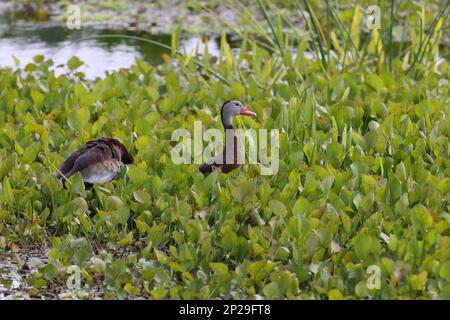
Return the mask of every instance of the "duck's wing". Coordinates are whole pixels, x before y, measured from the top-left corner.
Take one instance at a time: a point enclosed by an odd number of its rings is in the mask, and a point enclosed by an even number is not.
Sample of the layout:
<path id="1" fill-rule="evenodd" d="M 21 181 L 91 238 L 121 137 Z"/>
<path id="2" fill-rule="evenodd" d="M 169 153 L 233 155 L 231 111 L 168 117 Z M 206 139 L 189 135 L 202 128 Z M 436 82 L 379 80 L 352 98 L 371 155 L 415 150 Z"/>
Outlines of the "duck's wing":
<path id="1" fill-rule="evenodd" d="M 59 179 L 62 178 L 61 174 L 62 174 L 67 177 L 67 176 L 72 169 L 74 165 L 76 160 L 80 157 L 84 150 L 82 149 L 81 149 L 72 153 L 61 165 L 59 169 L 60 172 L 57 173 L 57 176 Z"/>
<path id="2" fill-rule="evenodd" d="M 233 159 L 231 163 L 227 163 L 226 154 L 226 146 L 223 151 L 214 157 L 210 159 L 200 166 L 199 170 L 204 176 L 208 176 L 212 171 L 216 169 L 220 169 L 224 173 L 228 173 L 241 166 L 243 159 L 240 150 L 235 143 L 234 155 Z"/>
<path id="3" fill-rule="evenodd" d="M 119 155 L 107 145 L 100 143 L 98 143 L 79 151 L 81 152 L 74 162 L 74 163 L 71 169 L 68 173 L 68 177 L 78 172 L 82 172 L 91 168 L 97 170 L 101 170 L 102 164 L 106 164 L 112 161 L 120 161 L 120 155 Z"/>
<path id="4" fill-rule="evenodd" d="M 132 163 L 133 159 L 124 146 L 117 139 L 111 138 L 100 138 L 88 142 L 81 148 L 70 155 L 63 163 L 60 167 L 60 172 L 56 175 L 61 180 L 63 175 L 67 178 L 80 171 L 85 184 L 89 184 L 101 183 L 115 179 L 119 174 L 122 168 L 122 162 L 128 163 Z"/>

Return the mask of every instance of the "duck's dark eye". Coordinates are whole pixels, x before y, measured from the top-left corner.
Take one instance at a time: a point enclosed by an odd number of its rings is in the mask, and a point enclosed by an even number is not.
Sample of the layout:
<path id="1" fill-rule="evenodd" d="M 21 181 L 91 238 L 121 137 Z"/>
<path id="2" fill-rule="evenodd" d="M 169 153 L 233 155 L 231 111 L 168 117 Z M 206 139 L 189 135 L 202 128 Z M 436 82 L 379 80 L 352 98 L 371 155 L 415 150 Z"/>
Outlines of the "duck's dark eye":
<path id="1" fill-rule="evenodd" d="M 239 106 L 239 104 L 237 103 L 235 103 L 235 106 Z"/>

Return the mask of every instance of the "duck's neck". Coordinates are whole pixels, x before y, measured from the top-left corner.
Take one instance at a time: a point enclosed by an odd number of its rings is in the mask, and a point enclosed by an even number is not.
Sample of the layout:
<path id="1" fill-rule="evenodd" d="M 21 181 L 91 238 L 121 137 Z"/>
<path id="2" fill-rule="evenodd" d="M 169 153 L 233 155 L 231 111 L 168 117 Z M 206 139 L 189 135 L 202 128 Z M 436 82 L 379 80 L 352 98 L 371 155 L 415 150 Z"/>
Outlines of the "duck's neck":
<path id="1" fill-rule="evenodd" d="M 232 116 L 222 111 L 221 114 L 221 121 L 225 130 L 230 129 L 234 129 L 233 127 L 232 120 Z"/>
<path id="2" fill-rule="evenodd" d="M 228 124 L 224 123 L 223 122 L 224 130 L 228 130 L 229 129 L 234 130 L 234 128 L 232 124 Z"/>

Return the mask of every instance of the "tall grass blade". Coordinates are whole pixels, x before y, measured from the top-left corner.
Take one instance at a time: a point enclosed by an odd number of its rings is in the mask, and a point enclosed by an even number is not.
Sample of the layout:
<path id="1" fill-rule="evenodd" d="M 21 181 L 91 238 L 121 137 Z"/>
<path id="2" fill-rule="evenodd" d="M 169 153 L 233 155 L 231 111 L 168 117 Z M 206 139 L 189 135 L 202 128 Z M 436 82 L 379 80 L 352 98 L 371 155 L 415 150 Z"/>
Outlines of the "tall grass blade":
<path id="1" fill-rule="evenodd" d="M 270 30 L 271 30 L 274 41 L 278 47 L 280 54 L 283 55 L 284 53 L 282 45 L 282 39 L 279 38 L 275 29 L 272 23 L 265 7 L 261 0 L 258 0 L 258 4 L 264 15 L 265 19 L 269 26 Z"/>

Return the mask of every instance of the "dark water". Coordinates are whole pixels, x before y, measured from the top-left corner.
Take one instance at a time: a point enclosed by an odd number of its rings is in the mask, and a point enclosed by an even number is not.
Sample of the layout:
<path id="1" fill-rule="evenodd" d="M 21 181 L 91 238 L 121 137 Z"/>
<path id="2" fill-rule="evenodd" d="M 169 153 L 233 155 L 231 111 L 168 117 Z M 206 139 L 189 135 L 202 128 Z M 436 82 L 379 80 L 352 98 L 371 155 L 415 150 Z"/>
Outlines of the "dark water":
<path id="1" fill-rule="evenodd" d="M 0 18 L 0 67 L 15 67 L 13 55 L 21 62 L 19 66 L 23 67 L 32 60 L 35 55 L 42 54 L 47 59 L 52 59 L 55 66 L 65 64 L 72 56 L 76 56 L 85 63 L 79 70 L 85 73 L 87 79 L 92 79 L 104 76 L 105 72 L 130 67 L 135 61 L 135 56 L 151 64 L 158 64 L 162 62 L 162 54 L 171 52 L 159 46 L 140 40 L 125 38 L 129 36 L 138 37 L 160 42 L 169 46 L 171 42 L 171 35 L 151 35 L 143 33 L 139 34 L 112 30 L 100 30 L 85 28 L 81 30 L 73 30 L 63 27 L 26 27 L 9 24 Z M 195 49 L 200 41 L 199 52 L 205 47 L 198 37 L 181 40 L 180 47 L 187 52 Z M 217 38 L 208 41 L 208 48 L 211 55 L 219 55 L 218 42 Z M 63 68 L 55 68 L 55 73 L 61 73 L 67 70 Z"/>

